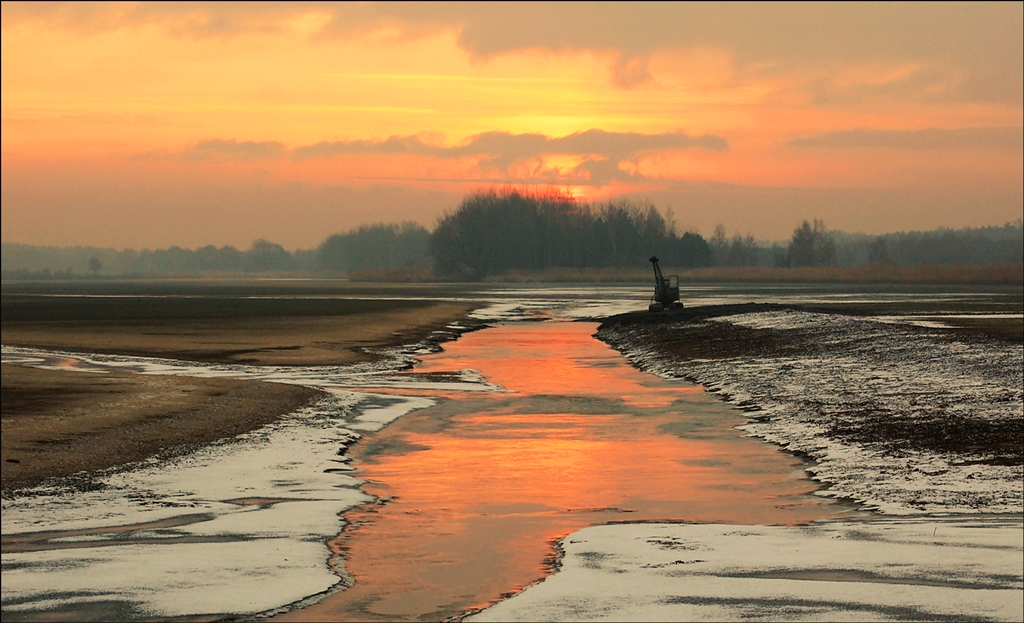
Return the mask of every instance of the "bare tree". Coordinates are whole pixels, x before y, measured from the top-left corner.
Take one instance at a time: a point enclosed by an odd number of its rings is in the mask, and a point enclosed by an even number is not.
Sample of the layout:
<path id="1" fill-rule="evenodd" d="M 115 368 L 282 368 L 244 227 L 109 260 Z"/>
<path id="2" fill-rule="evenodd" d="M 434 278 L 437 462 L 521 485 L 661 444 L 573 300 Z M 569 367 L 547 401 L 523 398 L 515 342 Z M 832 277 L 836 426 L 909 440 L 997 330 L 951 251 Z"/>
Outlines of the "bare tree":
<path id="1" fill-rule="evenodd" d="M 889 263 L 887 247 L 885 240 L 881 235 L 871 242 L 868 248 L 868 262 L 872 264 Z"/>
<path id="2" fill-rule="evenodd" d="M 719 222 L 716 227 L 709 243 L 711 254 L 711 264 L 715 266 L 719 266 L 727 264 L 728 258 L 728 245 L 725 226 Z"/>
<path id="3" fill-rule="evenodd" d="M 831 266 L 836 264 L 836 250 L 834 241 L 827 231 L 824 222 L 820 219 L 815 219 L 813 225 L 805 219 L 794 231 L 788 250 L 788 266 Z"/>
<path id="4" fill-rule="evenodd" d="M 728 265 L 740 267 L 743 266 L 756 266 L 758 261 L 757 245 L 753 235 L 748 233 L 745 238 L 736 233 L 729 247 L 728 258 Z"/>

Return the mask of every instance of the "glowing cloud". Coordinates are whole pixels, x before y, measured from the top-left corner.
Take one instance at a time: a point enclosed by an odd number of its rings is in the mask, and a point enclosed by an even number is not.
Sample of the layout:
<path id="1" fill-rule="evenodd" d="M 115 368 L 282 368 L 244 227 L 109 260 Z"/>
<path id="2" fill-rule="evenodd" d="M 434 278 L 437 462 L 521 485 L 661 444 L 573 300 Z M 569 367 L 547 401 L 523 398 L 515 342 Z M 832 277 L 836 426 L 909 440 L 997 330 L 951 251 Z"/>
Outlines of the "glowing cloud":
<path id="1" fill-rule="evenodd" d="M 310 247 L 331 232 L 399 213 L 427 225 L 463 194 L 493 183 L 553 184 L 600 199 L 624 194 L 673 204 L 681 221 L 709 234 L 720 219 L 730 229 L 758 224 L 760 237 L 786 237 L 795 218 L 822 217 L 833 227 L 867 230 L 994 224 L 1017 218 L 1024 207 L 1024 3 L 429 3 L 2 3 L 2 129 L 4 241 L 43 244 L 92 244 L 100 234 L 107 244 L 136 245 L 146 222 L 146 244 L 248 244 L 255 236 Z M 822 189 L 841 197 L 889 191 L 882 213 L 862 202 L 818 201 L 814 192 L 779 193 L 781 189 Z M 238 213 L 258 224 L 241 239 Z M 319 226 L 302 233 L 298 210 Z M 168 214 L 179 214 L 182 227 L 167 228 Z"/>

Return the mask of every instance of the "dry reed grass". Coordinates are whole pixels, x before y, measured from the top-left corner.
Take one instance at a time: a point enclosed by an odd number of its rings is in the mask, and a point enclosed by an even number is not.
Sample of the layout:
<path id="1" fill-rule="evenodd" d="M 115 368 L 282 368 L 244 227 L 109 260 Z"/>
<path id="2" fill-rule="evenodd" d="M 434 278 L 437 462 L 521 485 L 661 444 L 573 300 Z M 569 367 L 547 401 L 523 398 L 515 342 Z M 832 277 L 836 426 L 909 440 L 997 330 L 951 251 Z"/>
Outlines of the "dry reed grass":
<path id="1" fill-rule="evenodd" d="M 1024 281 L 1024 264 L 954 265 L 923 264 L 905 267 L 888 264 L 874 264 L 848 267 L 808 267 L 786 268 L 764 267 L 718 267 L 680 270 L 670 267 L 663 268 L 665 275 L 678 274 L 681 282 L 723 282 L 784 283 L 817 282 L 873 284 L 963 284 L 986 285 L 1021 285 Z M 587 268 L 583 269 L 557 268 L 542 270 L 514 270 L 501 275 L 488 277 L 485 282 L 498 283 L 647 282 L 653 278 L 650 267 L 640 268 Z"/>
<path id="2" fill-rule="evenodd" d="M 679 272 L 680 281 L 703 282 L 802 282 L 869 283 L 1021 285 L 1024 281 L 1024 264 L 952 265 L 921 264 L 913 266 L 897 266 L 889 264 L 872 264 L 867 265 L 844 267 L 798 267 L 794 268 L 736 267 L 704 268 Z"/>
<path id="3" fill-rule="evenodd" d="M 410 283 L 435 282 L 440 281 L 433 273 L 431 269 L 424 267 L 401 267 L 403 268 L 380 269 L 363 269 L 353 270 L 348 273 L 348 280 L 355 282 L 396 283 Z"/>

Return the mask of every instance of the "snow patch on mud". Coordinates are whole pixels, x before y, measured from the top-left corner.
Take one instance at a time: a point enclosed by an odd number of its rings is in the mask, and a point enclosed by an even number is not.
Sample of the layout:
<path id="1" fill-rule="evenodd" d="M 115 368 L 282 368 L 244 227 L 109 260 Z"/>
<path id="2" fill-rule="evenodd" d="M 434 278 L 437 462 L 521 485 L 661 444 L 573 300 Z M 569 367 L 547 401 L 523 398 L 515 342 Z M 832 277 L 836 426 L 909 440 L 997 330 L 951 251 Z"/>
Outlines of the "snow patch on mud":
<path id="1" fill-rule="evenodd" d="M 344 525 L 337 513 L 373 499 L 358 488 L 363 483 L 352 476 L 345 448 L 361 436 L 345 426 L 351 418 L 358 418 L 364 395 L 333 390 L 329 397 L 254 431 L 169 460 L 151 459 L 131 468 L 93 475 L 95 486 L 87 490 L 67 490 L 58 479 L 14 499 L 3 499 L 3 533 L 7 550 L 3 555 L 3 612 L 22 612 L 93 602 L 126 601 L 143 617 L 166 617 L 212 613 L 255 614 L 338 588 L 344 583 L 343 560 L 324 551 L 324 536 L 338 533 Z"/>
<path id="2" fill-rule="evenodd" d="M 597 526 L 574 532 L 560 542 L 564 554 L 559 572 L 507 600 L 465 619 L 469 621 L 800 621 L 908 620 L 939 621 L 981 620 L 1020 621 L 1024 610 L 1021 599 L 1022 551 L 1020 518 L 907 518 L 866 521 L 837 521 L 798 527 L 707 524 L 628 524 Z"/>

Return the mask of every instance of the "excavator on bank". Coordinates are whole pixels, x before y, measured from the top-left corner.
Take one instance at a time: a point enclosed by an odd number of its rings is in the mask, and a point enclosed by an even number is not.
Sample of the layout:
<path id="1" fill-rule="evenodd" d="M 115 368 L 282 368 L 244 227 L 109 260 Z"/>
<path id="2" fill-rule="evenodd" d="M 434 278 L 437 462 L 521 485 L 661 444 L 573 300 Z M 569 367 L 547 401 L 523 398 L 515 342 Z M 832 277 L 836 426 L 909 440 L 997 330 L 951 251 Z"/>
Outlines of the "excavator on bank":
<path id="1" fill-rule="evenodd" d="M 671 275 L 665 279 L 659 264 L 659 260 L 656 256 L 652 256 L 650 260 L 653 266 L 655 277 L 655 291 L 649 306 L 649 311 L 654 312 L 660 312 L 671 309 L 682 309 L 683 305 L 679 299 L 678 275 Z"/>

